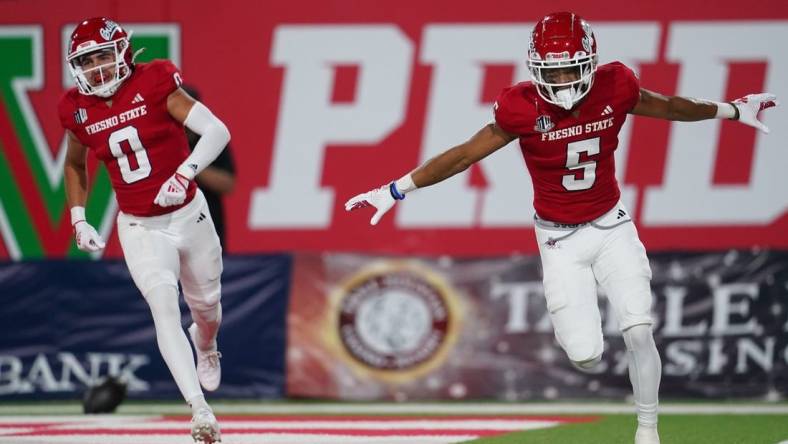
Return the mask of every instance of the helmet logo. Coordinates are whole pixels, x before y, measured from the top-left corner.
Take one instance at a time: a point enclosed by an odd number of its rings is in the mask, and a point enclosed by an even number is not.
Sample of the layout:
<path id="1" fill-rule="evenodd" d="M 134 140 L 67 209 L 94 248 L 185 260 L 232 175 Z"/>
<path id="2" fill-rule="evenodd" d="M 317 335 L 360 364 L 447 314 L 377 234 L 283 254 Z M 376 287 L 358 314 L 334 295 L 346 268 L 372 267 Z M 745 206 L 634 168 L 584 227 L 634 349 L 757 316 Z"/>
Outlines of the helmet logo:
<path id="1" fill-rule="evenodd" d="M 587 53 L 591 53 L 592 43 L 592 38 L 588 36 L 584 36 L 582 39 L 582 44 Z"/>
<path id="2" fill-rule="evenodd" d="M 99 31 L 102 37 L 106 40 L 111 40 L 115 33 L 121 30 L 119 25 L 115 22 L 111 20 L 107 20 L 104 27 Z"/>
<path id="3" fill-rule="evenodd" d="M 590 26 L 588 23 L 583 22 L 582 26 L 585 34 L 582 39 L 582 43 L 583 47 L 586 51 L 586 53 L 591 54 L 594 42 L 594 40 Z"/>
<path id="4" fill-rule="evenodd" d="M 534 34 L 532 32 L 530 40 L 529 41 L 529 47 L 528 51 L 531 58 L 535 58 L 539 56 L 538 52 L 536 50 L 534 38 Z"/>

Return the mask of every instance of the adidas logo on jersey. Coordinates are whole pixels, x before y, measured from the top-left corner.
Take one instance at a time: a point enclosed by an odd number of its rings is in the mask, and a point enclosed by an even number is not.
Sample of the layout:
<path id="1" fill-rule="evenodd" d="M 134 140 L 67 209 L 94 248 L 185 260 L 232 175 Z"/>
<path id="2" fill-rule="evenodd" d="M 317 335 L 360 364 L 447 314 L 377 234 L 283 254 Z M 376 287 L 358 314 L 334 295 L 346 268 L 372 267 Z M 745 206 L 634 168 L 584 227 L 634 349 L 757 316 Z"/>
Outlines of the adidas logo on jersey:
<path id="1" fill-rule="evenodd" d="M 138 93 L 137 93 L 131 103 L 133 104 L 143 102 L 144 100 L 144 98 Z"/>
<path id="2" fill-rule="evenodd" d="M 601 115 L 605 116 L 613 113 L 613 110 L 611 106 L 607 105 L 603 111 L 602 111 Z"/>

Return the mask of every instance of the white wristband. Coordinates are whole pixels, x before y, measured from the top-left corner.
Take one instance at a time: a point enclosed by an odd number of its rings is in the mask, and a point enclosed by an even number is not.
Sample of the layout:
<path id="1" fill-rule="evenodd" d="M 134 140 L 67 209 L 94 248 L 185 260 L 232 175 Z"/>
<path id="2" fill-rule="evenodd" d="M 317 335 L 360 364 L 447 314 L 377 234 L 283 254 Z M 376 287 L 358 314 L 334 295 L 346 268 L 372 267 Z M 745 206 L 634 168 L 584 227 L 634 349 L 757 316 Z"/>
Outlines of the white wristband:
<path id="1" fill-rule="evenodd" d="M 395 181 L 395 185 L 398 191 L 403 195 L 418 188 L 414 182 L 410 173 Z"/>
<path id="2" fill-rule="evenodd" d="M 731 119 L 735 118 L 737 113 L 733 104 L 727 103 L 713 102 L 717 105 L 717 110 L 715 118 L 720 119 Z"/>
<path id="3" fill-rule="evenodd" d="M 75 225 L 78 221 L 86 221 L 85 212 L 85 208 L 81 206 L 75 206 L 70 208 L 71 220 L 71 226 Z"/>

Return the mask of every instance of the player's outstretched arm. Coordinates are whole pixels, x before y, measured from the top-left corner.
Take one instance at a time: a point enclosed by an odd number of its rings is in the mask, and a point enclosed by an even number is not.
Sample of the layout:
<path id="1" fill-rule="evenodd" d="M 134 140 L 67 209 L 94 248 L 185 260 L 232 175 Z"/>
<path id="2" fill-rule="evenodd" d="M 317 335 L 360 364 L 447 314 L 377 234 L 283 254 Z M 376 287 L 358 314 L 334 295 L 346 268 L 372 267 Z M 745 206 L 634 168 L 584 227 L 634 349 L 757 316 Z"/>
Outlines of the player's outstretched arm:
<path id="1" fill-rule="evenodd" d="M 104 248 L 104 244 L 94 227 L 87 223 L 85 215 L 85 206 L 87 191 L 86 157 L 88 149 L 77 139 L 71 131 L 67 130 L 67 151 L 64 166 L 64 177 L 67 201 L 70 211 L 72 228 L 73 228 L 77 245 L 80 250 L 88 252 L 94 252 Z"/>
<path id="2" fill-rule="evenodd" d="M 405 198 L 406 193 L 421 188 L 438 183 L 458 173 L 514 140 L 516 136 L 509 134 L 494 123 L 489 123 L 467 141 L 448 150 L 429 160 L 410 173 L 395 181 L 373 190 L 358 195 L 348 200 L 345 204 L 346 212 L 372 205 L 377 210 L 370 221 L 371 225 L 376 225 L 382 217 L 397 201 Z"/>
<path id="3" fill-rule="evenodd" d="M 179 166 L 174 174 L 161 187 L 159 192 L 154 200 L 155 204 L 165 207 L 183 204 L 185 200 L 189 182 L 216 159 L 230 140 L 230 133 L 222 121 L 200 102 L 196 101 L 180 88 L 168 95 L 167 105 L 169 114 L 195 133 L 201 136 L 188 158 Z"/>
<path id="4" fill-rule="evenodd" d="M 718 118 L 736 120 L 767 133 L 769 129 L 762 123 L 757 118 L 759 112 L 779 104 L 775 95 L 767 93 L 751 94 L 735 100 L 729 103 L 722 103 L 677 96 L 665 96 L 658 93 L 641 88 L 639 100 L 631 112 L 632 114 L 678 121 L 695 121 Z"/>

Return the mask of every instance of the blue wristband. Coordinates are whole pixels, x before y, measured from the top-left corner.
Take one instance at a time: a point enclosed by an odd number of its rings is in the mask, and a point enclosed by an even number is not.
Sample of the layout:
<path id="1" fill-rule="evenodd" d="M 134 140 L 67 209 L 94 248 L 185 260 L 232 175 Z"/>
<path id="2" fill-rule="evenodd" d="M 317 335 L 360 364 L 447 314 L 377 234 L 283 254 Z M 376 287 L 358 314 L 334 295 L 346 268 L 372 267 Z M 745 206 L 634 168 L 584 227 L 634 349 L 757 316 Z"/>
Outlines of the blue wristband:
<path id="1" fill-rule="evenodd" d="M 400 193 L 397 189 L 395 184 L 397 183 L 393 182 L 389 185 L 389 189 L 392 196 L 395 200 L 402 200 L 405 198 L 405 194 Z"/>

